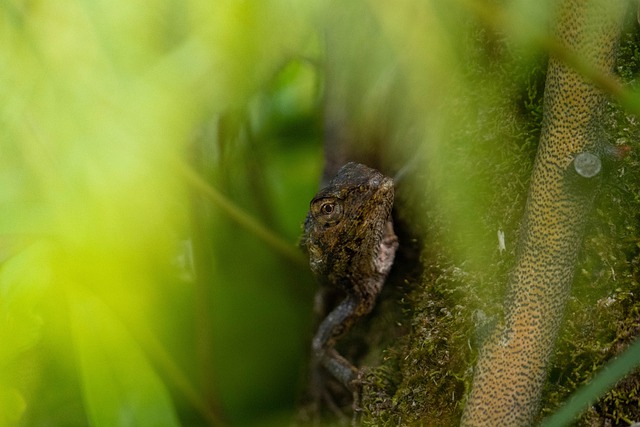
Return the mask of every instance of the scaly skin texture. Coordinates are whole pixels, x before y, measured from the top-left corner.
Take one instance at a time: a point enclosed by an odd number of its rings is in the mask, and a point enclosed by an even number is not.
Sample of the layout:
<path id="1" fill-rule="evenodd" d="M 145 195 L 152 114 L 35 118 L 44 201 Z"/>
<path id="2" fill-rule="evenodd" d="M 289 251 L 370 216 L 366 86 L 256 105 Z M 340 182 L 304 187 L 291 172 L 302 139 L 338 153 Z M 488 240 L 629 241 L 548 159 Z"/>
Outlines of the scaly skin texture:
<path id="1" fill-rule="evenodd" d="M 357 369 L 334 349 L 335 341 L 345 333 L 357 319 L 371 311 L 393 262 L 398 242 L 393 230 L 391 215 L 394 196 L 393 181 L 376 170 L 357 163 L 348 163 L 340 169 L 328 186 L 319 191 L 311 202 L 309 212 L 305 221 L 304 234 L 301 245 L 309 255 L 311 269 L 319 279 L 322 285 L 342 294 L 344 299 L 328 314 L 319 327 L 312 344 L 314 358 L 347 388 L 354 390 L 353 381 L 357 375 Z"/>
<path id="2" fill-rule="evenodd" d="M 572 160 L 579 153 L 586 150 L 600 151 L 597 146 L 601 144 L 596 125 L 605 101 L 604 94 L 557 58 L 551 57 L 545 90 L 543 128 L 521 232 L 517 262 L 511 277 L 504 322 L 489 339 L 481 351 L 474 375 L 473 385 L 462 419 L 462 426 L 509 426 L 530 425 L 537 413 L 548 364 L 570 289 L 585 220 L 589 212 L 598 178 L 580 178 L 573 171 Z M 556 36 L 562 45 L 575 52 L 603 73 L 610 73 L 621 24 L 624 2 L 620 0 L 564 0 L 559 3 L 559 14 L 556 22 Z"/>

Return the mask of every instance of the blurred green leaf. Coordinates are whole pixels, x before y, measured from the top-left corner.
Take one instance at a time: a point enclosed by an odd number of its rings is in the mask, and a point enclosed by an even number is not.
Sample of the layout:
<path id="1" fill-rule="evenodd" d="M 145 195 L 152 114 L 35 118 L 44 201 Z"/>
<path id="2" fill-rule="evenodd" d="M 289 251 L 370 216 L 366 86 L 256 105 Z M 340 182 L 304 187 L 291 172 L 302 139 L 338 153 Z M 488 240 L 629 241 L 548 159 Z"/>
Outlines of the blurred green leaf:
<path id="1" fill-rule="evenodd" d="M 21 393 L 17 390 L 13 388 L 8 388 L 0 386 L 0 424 L 7 427 L 17 425 L 26 407 L 26 403 Z"/>
<path id="2" fill-rule="evenodd" d="M 43 244 L 34 244 L 17 254 L 3 265 L 0 271 L 0 343 L 0 366 L 4 366 L 22 353 L 35 345 L 39 339 L 42 325 L 42 319 L 37 307 L 40 301 L 44 288 L 49 284 L 51 272 L 49 266 L 48 251 Z"/>
<path id="3" fill-rule="evenodd" d="M 26 409 L 27 404 L 22 392 L 28 388 L 30 374 L 24 372 L 21 356 L 32 349 L 40 340 L 43 321 L 39 307 L 43 290 L 50 283 L 50 270 L 46 245 L 36 243 L 26 247 L 13 246 L 22 250 L 7 260 L 0 271 L 0 344 L 0 404 L 0 425 L 7 426 L 17 425 Z M 15 241 L 14 237 L 2 236 L 0 242 Z"/>
<path id="4" fill-rule="evenodd" d="M 70 296 L 73 331 L 84 389 L 84 397 L 92 426 L 178 426 L 179 422 L 167 389 L 125 327 L 109 308 L 97 298 L 85 292 L 73 290 Z"/>

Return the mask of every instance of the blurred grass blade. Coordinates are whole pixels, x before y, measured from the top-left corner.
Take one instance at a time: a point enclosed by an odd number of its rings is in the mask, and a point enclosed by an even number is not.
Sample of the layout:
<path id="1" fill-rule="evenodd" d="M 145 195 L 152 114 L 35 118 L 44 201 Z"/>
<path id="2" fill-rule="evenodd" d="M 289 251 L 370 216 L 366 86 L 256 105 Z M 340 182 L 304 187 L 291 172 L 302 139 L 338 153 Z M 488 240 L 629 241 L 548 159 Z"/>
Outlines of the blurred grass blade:
<path id="1" fill-rule="evenodd" d="M 640 339 L 637 339 L 633 344 L 628 347 L 626 351 L 603 368 L 591 381 L 576 392 L 557 412 L 542 423 L 543 427 L 553 427 L 564 426 L 572 424 L 580 414 L 616 384 L 620 380 L 631 372 L 640 365 Z"/>
<path id="2" fill-rule="evenodd" d="M 12 255 L 1 265 L 0 272 L 0 426 L 14 426 L 19 424 L 27 406 L 25 399 L 22 393 L 24 389 L 29 389 L 30 380 L 37 375 L 29 357 L 23 357 L 35 347 L 41 338 L 41 331 L 43 322 L 39 307 L 43 292 L 50 282 L 49 253 L 46 245 L 38 243 L 28 245 L 24 240 L 17 243 L 15 239 L 0 235 L 0 256 L 4 245 L 12 248 L 7 255 Z"/>
<path id="3" fill-rule="evenodd" d="M 74 338 L 76 345 L 84 390 L 84 397 L 91 425 L 96 426 L 179 426 L 177 416 L 168 392 L 138 345 L 132 338 L 127 330 L 102 301 L 86 293 L 72 289 L 70 296 L 70 306 Z"/>

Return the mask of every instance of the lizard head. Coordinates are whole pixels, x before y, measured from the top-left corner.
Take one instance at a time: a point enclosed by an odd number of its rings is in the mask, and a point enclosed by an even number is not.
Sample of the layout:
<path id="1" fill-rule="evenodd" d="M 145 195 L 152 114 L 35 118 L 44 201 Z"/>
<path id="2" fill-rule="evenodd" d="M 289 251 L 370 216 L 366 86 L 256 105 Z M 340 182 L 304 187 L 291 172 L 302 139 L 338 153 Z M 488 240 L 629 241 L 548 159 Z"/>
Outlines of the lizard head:
<path id="1" fill-rule="evenodd" d="M 341 168 L 328 186 L 319 191 L 310 203 L 310 209 L 305 221 L 302 245 L 309 255 L 311 269 L 324 283 L 341 287 L 353 286 L 359 277 L 376 275 L 376 265 L 386 234 L 394 197 L 393 180 L 377 171 L 364 165 L 351 162 Z"/>

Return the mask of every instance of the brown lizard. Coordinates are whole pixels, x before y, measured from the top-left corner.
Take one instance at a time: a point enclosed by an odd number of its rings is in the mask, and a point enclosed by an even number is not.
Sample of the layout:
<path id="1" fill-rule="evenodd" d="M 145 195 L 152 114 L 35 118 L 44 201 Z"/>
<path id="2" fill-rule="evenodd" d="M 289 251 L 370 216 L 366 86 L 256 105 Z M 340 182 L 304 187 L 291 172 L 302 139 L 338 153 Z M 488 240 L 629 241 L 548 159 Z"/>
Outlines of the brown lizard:
<path id="1" fill-rule="evenodd" d="M 313 357 L 317 365 L 321 365 L 351 391 L 355 391 L 354 382 L 357 378 L 358 370 L 334 349 L 336 341 L 349 330 L 355 321 L 372 310 L 376 299 L 392 266 L 398 242 L 393 230 L 391 215 L 394 197 L 393 180 L 377 171 L 361 164 L 350 162 L 343 166 L 327 186 L 319 191 L 310 203 L 310 209 L 305 221 L 301 246 L 309 255 L 311 269 L 323 286 L 341 292 L 345 297 L 322 321 L 312 341 Z"/>

